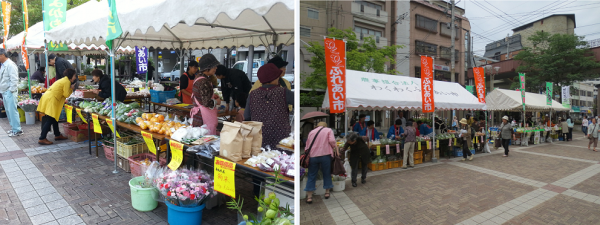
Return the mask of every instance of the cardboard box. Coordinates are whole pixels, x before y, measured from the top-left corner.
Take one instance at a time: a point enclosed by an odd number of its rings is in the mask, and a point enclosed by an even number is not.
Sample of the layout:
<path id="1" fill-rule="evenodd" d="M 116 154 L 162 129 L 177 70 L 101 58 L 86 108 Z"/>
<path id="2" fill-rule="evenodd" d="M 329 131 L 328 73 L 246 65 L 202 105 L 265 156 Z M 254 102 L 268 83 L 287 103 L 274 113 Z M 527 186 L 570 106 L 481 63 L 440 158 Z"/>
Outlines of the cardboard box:
<path id="1" fill-rule="evenodd" d="M 83 95 L 83 98 L 95 98 L 97 95 L 91 91 L 82 91 Z"/>

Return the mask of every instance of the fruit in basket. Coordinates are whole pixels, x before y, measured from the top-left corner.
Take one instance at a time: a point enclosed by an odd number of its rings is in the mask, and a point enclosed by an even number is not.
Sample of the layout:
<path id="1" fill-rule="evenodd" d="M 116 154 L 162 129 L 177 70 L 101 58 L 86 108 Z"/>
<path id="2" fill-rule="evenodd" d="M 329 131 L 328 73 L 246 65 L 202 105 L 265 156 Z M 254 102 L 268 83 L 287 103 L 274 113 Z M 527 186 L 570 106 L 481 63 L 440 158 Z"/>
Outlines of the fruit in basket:
<path id="1" fill-rule="evenodd" d="M 160 114 L 157 114 L 155 117 L 159 120 L 156 122 L 163 122 L 165 118 L 164 115 Z"/>

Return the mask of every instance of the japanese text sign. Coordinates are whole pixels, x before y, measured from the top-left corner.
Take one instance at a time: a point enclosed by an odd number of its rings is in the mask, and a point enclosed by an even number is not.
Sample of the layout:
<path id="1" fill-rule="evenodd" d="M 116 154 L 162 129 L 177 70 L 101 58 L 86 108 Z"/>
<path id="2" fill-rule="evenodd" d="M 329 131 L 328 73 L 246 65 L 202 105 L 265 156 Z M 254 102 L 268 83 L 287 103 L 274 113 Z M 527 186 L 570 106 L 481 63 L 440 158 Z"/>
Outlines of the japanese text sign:
<path id="1" fill-rule="evenodd" d="M 85 119 L 81 113 L 81 109 L 79 108 L 77 108 L 76 111 L 84 123 L 87 123 L 86 119 Z"/>
<path id="2" fill-rule="evenodd" d="M 29 68 L 29 62 L 27 53 L 26 42 L 27 33 L 25 33 L 23 37 L 23 41 L 21 47 L 21 54 L 22 60 L 25 66 L 26 70 L 30 69 Z"/>
<path id="3" fill-rule="evenodd" d="M 94 127 L 94 132 L 97 133 L 102 134 L 102 129 L 101 129 L 97 114 L 92 114 L 93 123 Z"/>
<path id="4" fill-rule="evenodd" d="M 152 134 L 144 131 L 141 131 L 141 133 L 149 149 L 149 151 L 156 155 L 156 148 L 153 139 Z"/>
<path id="5" fill-rule="evenodd" d="M 521 94 L 523 107 L 523 111 L 525 111 L 525 79 L 525 73 L 519 73 L 520 87 Z"/>
<path id="6" fill-rule="evenodd" d="M 67 118 L 67 122 L 69 123 L 73 123 L 72 115 L 73 115 L 72 111 L 73 107 L 69 105 L 66 105 L 64 106 Z"/>
<path id="7" fill-rule="evenodd" d="M 342 113 L 345 111 L 346 99 L 346 58 L 345 41 L 328 38 L 325 38 L 325 56 L 327 79 L 327 85 L 329 96 L 329 105 L 331 113 Z"/>
<path id="8" fill-rule="evenodd" d="M 561 91 L 562 97 L 562 105 L 565 107 L 569 108 L 570 102 L 570 86 L 562 86 L 562 93 Z"/>
<path id="9" fill-rule="evenodd" d="M 28 12 L 27 1 L 25 0 L 23 0 L 23 14 L 25 26 L 24 29 L 26 34 L 28 31 Z"/>
<path id="10" fill-rule="evenodd" d="M 435 107 L 434 100 L 433 81 L 434 83 L 433 74 L 433 60 L 431 57 L 421 56 L 421 77 L 422 111 L 423 113 L 427 113 L 434 112 Z"/>
<path id="11" fill-rule="evenodd" d="M 107 118 L 106 120 L 109 127 L 114 134 L 115 132 L 115 130 L 113 126 L 113 121 L 114 120 L 110 119 Z M 121 138 L 120 134 L 117 132 L 116 131 L 116 136 L 119 138 Z"/>
<path id="12" fill-rule="evenodd" d="M 177 170 L 183 161 L 183 144 L 172 140 L 170 140 L 171 160 L 169 164 L 168 163 L 168 167 L 174 171 Z"/>
<path id="13" fill-rule="evenodd" d="M 214 167 L 214 190 L 229 196 L 235 199 L 235 173 L 236 163 L 231 162 L 220 158 L 215 156 Z"/>
<path id="14" fill-rule="evenodd" d="M 66 9 L 67 7 L 66 0 L 43 0 L 43 6 L 44 30 L 48 31 L 53 29 L 66 21 Z M 50 41 L 48 51 L 66 51 L 68 47 L 64 44 L 58 44 Z"/>
<path id="15" fill-rule="evenodd" d="M 546 95 L 547 105 L 552 105 L 552 99 L 553 87 L 553 83 L 551 82 L 546 82 Z"/>
<path id="16" fill-rule="evenodd" d="M 6 1 L 2 1 L 1 5 L 2 9 L 2 17 L 4 29 L 4 37 L 3 48 L 6 48 L 5 44 L 8 39 L 9 29 L 10 29 L 11 9 L 11 3 Z"/>
<path id="17" fill-rule="evenodd" d="M 146 47 L 142 47 L 140 48 L 136 46 L 135 48 L 136 58 L 136 66 L 137 74 L 147 73 L 148 71 L 148 50 Z"/>
<path id="18" fill-rule="evenodd" d="M 473 67 L 475 85 L 475 89 L 477 94 L 477 97 L 480 103 L 485 103 L 485 92 L 486 88 L 485 87 L 485 83 L 484 68 L 482 67 L 475 67 L 474 69 Z"/>

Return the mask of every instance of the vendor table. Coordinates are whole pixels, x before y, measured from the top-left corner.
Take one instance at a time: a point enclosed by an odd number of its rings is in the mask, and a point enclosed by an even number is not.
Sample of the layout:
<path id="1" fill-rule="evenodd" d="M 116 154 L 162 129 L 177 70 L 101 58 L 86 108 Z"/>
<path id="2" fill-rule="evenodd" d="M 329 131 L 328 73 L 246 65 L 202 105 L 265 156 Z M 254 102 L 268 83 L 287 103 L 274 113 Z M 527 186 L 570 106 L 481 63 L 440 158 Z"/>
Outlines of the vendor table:
<path id="1" fill-rule="evenodd" d="M 124 99 L 127 100 L 139 100 L 142 102 L 141 107 L 143 109 L 145 109 L 145 106 L 147 106 L 151 103 L 150 100 L 151 96 L 149 95 L 145 95 L 141 96 L 139 95 L 137 96 L 128 96 Z M 98 97 L 97 98 L 98 100 L 102 101 L 105 99 Z"/>
<path id="2" fill-rule="evenodd" d="M 175 110 L 181 111 L 189 113 L 191 110 L 191 108 L 181 107 L 173 105 L 164 104 L 162 103 L 150 102 L 153 106 L 153 112 L 157 112 L 157 106 L 160 107 L 164 107 L 167 109 L 167 113 L 171 112 Z M 236 114 L 237 116 L 237 112 L 233 111 L 229 112 L 221 112 L 216 115 L 221 118 L 225 121 L 234 121 Z"/>

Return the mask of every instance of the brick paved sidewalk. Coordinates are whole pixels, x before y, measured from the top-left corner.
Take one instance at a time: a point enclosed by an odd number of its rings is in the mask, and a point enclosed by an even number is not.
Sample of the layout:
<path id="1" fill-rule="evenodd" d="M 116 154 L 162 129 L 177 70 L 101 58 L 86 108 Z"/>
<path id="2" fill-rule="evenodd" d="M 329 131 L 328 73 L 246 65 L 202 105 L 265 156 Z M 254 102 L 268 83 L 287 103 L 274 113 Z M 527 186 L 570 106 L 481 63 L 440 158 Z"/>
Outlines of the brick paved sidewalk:
<path id="1" fill-rule="evenodd" d="M 308 224 L 550 224 L 600 224 L 600 217 L 596 213 L 600 208 L 600 192 L 597 187 L 600 182 L 600 152 L 587 151 L 587 140 L 580 135 L 571 142 L 560 142 L 551 144 L 531 145 L 527 147 L 510 146 L 511 152 L 509 157 L 502 157 L 503 149 L 495 150 L 490 154 L 476 154 L 474 161 L 460 161 L 460 158 L 443 160 L 439 163 L 425 163 L 412 170 L 392 169 L 374 172 L 369 171 L 367 184 L 358 184 L 357 188 L 352 187 L 350 181 L 346 181 L 346 190 L 342 192 L 333 192 L 331 199 L 324 199 L 315 195 L 313 205 L 308 205 L 301 199 L 301 224 Z"/>
<path id="2" fill-rule="evenodd" d="M 114 163 L 106 159 L 101 151 L 99 159 L 88 154 L 88 143 L 75 143 L 65 140 L 46 147 L 36 143 L 40 132 L 40 121 L 33 125 L 22 124 L 25 135 L 9 138 L 4 131 L 10 127 L 6 119 L 0 119 L 0 184 L 0 220 L 0 224 L 142 224 L 167 224 L 167 208 L 163 202 L 152 212 L 139 212 L 132 208 L 130 198 L 130 189 L 128 183 L 132 176 L 119 169 L 119 174 L 113 174 Z M 237 224 L 237 212 L 228 209 L 224 203 L 230 197 L 223 197 L 223 204 L 203 211 L 203 224 L 213 225 L 220 224 Z M 257 205 L 253 199 L 253 187 L 249 179 L 236 179 L 236 192 L 244 198 L 244 211 L 255 212 Z M 51 131 L 48 135 L 49 140 L 53 141 L 54 136 Z M 62 133 L 62 123 L 60 129 Z"/>

